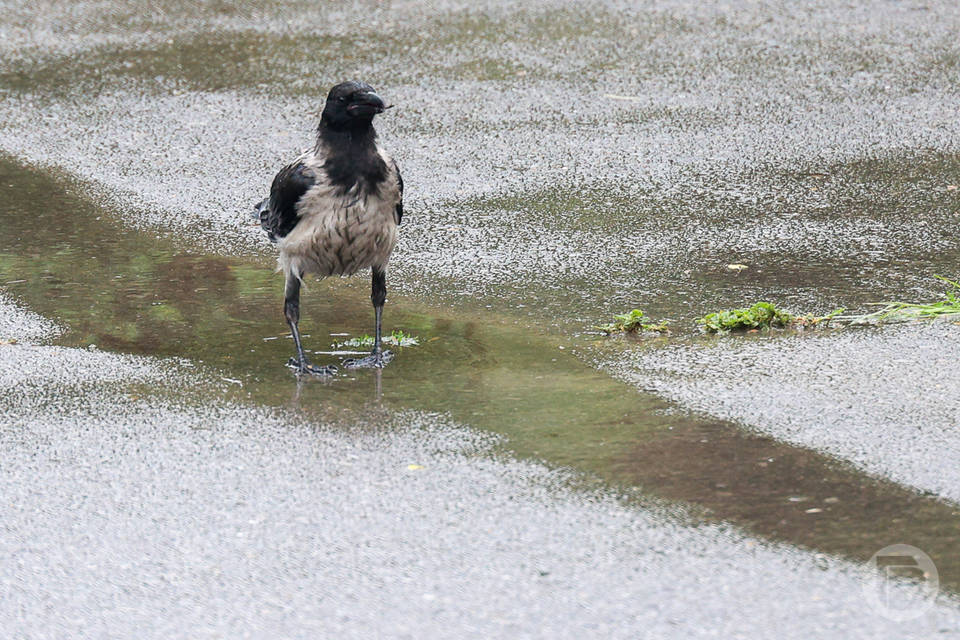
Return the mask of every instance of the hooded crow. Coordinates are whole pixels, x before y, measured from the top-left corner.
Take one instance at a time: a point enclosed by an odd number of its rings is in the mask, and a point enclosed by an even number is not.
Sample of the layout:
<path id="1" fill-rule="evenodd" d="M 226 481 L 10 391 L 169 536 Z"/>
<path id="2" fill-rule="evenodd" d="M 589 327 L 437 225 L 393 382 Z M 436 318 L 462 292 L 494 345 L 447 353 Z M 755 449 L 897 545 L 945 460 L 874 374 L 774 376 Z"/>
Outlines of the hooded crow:
<path id="1" fill-rule="evenodd" d="M 291 329 L 297 353 L 288 363 L 298 374 L 333 375 L 337 367 L 312 365 L 305 356 L 298 328 L 300 289 L 304 276 L 311 273 L 321 278 L 333 275 L 346 276 L 367 268 L 372 268 L 372 301 L 375 312 L 375 341 L 371 356 L 344 361 L 346 367 L 382 367 L 393 355 L 381 347 L 381 318 L 386 295 L 386 272 L 388 260 L 395 246 L 402 214 L 403 184 L 397 164 L 377 143 L 372 118 L 388 108 L 370 85 L 360 82 L 344 82 L 333 87 L 328 94 L 318 129 L 315 146 L 278 172 L 273 181 L 269 196 L 257 206 L 256 212 L 267 235 L 279 248 L 279 267 L 285 274 L 284 316 Z"/>

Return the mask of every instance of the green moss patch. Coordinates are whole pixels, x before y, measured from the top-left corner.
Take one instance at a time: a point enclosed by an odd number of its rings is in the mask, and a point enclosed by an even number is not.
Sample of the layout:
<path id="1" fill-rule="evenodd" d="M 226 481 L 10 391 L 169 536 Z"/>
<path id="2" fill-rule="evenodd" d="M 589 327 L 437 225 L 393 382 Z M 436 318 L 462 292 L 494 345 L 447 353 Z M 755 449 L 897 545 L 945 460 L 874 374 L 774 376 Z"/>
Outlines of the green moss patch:
<path id="1" fill-rule="evenodd" d="M 639 309 L 634 309 L 627 313 L 614 316 L 614 322 L 594 327 L 608 335 L 623 333 L 654 332 L 659 333 L 668 333 L 668 328 L 666 323 L 657 323 L 646 317 L 643 311 Z"/>

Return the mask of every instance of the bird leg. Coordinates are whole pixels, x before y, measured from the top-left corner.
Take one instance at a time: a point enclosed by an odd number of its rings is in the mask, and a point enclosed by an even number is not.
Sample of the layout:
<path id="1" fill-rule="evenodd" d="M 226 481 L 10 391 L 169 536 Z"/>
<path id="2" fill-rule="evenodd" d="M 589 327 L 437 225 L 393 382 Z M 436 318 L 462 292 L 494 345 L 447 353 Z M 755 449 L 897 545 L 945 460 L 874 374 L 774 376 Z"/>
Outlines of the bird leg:
<path id="1" fill-rule="evenodd" d="M 370 356 L 357 359 L 349 359 L 344 361 L 343 365 L 350 368 L 363 367 L 372 367 L 381 368 L 393 358 L 393 352 L 382 350 L 382 312 L 386 297 L 386 272 L 381 268 L 374 267 L 372 271 L 372 288 L 371 299 L 375 312 L 375 340 L 373 349 Z"/>
<path id="2" fill-rule="evenodd" d="M 292 272 L 287 278 L 285 289 L 284 315 L 291 329 L 296 348 L 296 355 L 290 358 L 287 365 L 295 370 L 298 375 L 307 374 L 318 376 L 329 376 L 335 374 L 338 369 L 334 366 L 317 366 L 310 363 L 304 353 L 298 328 L 299 317 L 300 281 Z"/>

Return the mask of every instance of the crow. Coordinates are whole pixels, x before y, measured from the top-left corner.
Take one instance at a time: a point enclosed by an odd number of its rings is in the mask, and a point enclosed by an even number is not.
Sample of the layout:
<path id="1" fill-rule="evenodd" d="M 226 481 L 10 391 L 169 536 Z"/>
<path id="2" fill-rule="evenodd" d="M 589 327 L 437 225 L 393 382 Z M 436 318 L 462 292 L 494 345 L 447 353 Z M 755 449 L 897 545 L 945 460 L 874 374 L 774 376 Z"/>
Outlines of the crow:
<path id="1" fill-rule="evenodd" d="M 372 122 L 374 116 L 389 108 L 371 86 L 362 82 L 349 81 L 338 84 L 329 91 L 318 128 L 315 146 L 278 172 L 272 183 L 269 196 L 256 206 L 255 213 L 268 236 L 279 248 L 278 268 L 285 274 L 284 316 L 291 329 L 297 352 L 287 364 L 299 374 L 329 376 L 337 372 L 336 366 L 317 366 L 310 363 L 304 353 L 298 328 L 300 291 L 304 276 L 311 273 L 322 279 L 332 275 L 347 276 L 369 267 L 372 271 L 372 301 L 375 312 L 375 341 L 371 355 L 343 362 L 346 367 L 383 367 L 392 357 L 391 352 L 383 350 L 381 339 L 382 310 L 386 297 L 386 271 L 389 258 L 397 242 L 398 230 L 403 214 L 403 183 L 397 163 L 379 146 Z"/>

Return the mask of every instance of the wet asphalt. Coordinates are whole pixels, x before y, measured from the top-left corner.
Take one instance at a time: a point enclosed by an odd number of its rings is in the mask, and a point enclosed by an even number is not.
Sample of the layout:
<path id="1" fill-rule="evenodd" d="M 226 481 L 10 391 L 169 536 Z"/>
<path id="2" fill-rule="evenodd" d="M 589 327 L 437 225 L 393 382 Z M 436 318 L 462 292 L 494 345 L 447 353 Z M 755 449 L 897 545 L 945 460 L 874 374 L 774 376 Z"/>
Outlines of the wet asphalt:
<path id="1" fill-rule="evenodd" d="M 891 299 L 930 300 L 943 294 L 934 274 L 957 276 L 960 189 L 958 12 L 952 3 L 617 3 L 249 4 L 242 7 L 161 3 L 0 4 L 0 147 L 10 163 L 46 177 L 86 204 L 52 200 L 44 224 L 72 229 L 46 244 L 20 224 L 0 254 L 3 282 L 1 342 L 3 519 L 0 624 L 12 637 L 346 636 L 693 637 L 953 637 L 960 619 L 949 597 L 919 620 L 894 624 L 868 606 L 859 590 L 864 560 L 886 543 L 917 544 L 933 554 L 948 590 L 956 592 L 958 413 L 960 328 L 952 322 L 786 335 L 701 337 L 693 321 L 704 313 L 765 298 L 798 312 L 821 312 Z M 440 406 L 410 387 L 407 401 L 351 408 L 335 384 L 322 409 L 305 410 L 285 372 L 262 373 L 285 399 L 233 396 L 234 378 L 248 390 L 247 363 L 206 353 L 215 336 L 244 336 L 222 319 L 195 332 L 145 334 L 137 309 L 157 276 L 204 291 L 206 268 L 239 273 L 219 256 L 267 266 L 272 250 L 244 216 L 282 162 L 308 144 L 326 87 L 344 77 L 364 78 L 398 106 L 378 120 L 382 141 L 400 161 L 408 188 L 407 214 L 389 285 L 404 318 L 456 315 L 514 329 L 478 338 L 469 322 L 462 332 L 487 397 Z M 524 411 L 553 365 L 644 408 L 578 400 L 577 410 L 617 421 L 619 431 L 589 438 L 542 409 Z M 90 319 L 69 302 L 71 260 L 91 270 L 96 250 L 93 221 L 139 239 L 96 268 L 123 273 L 124 301 L 99 298 L 103 313 Z M 602 342 L 589 328 L 611 314 L 639 306 L 675 329 L 668 340 Z M 782 496 L 766 489 L 778 471 L 738 487 L 743 455 L 772 450 L 758 465 L 793 459 Z M 201 325 L 184 310 L 208 304 L 173 292 L 154 300 L 154 321 Z M 501 346 L 526 331 L 531 348 L 511 366 L 546 369 L 513 385 Z M 897 540 L 868 535 L 866 504 L 880 504 Z M 151 237 L 192 255 L 147 269 Z M 323 310 L 323 328 L 360 323 L 360 304 Z M 283 331 L 265 319 L 246 327 L 255 346 Z M 237 295 L 268 295 L 269 277 L 247 275 Z M 33 196 L 5 208 L 20 219 L 45 202 Z M 807 506 L 812 498 L 856 504 L 849 513 Z M 723 443 L 698 467 L 691 452 L 710 439 Z M 365 297 L 360 284 L 330 293 L 338 301 Z M 416 385 L 430 385 L 430 353 L 426 348 Z M 449 325 L 437 320 L 429 331 L 449 345 Z M 780 520 L 780 504 L 795 501 L 801 510 Z M 584 490 L 582 472 L 608 488 Z M 384 381 L 395 394 L 403 395 L 403 377 Z M 625 484 L 641 501 L 617 499 Z"/>

